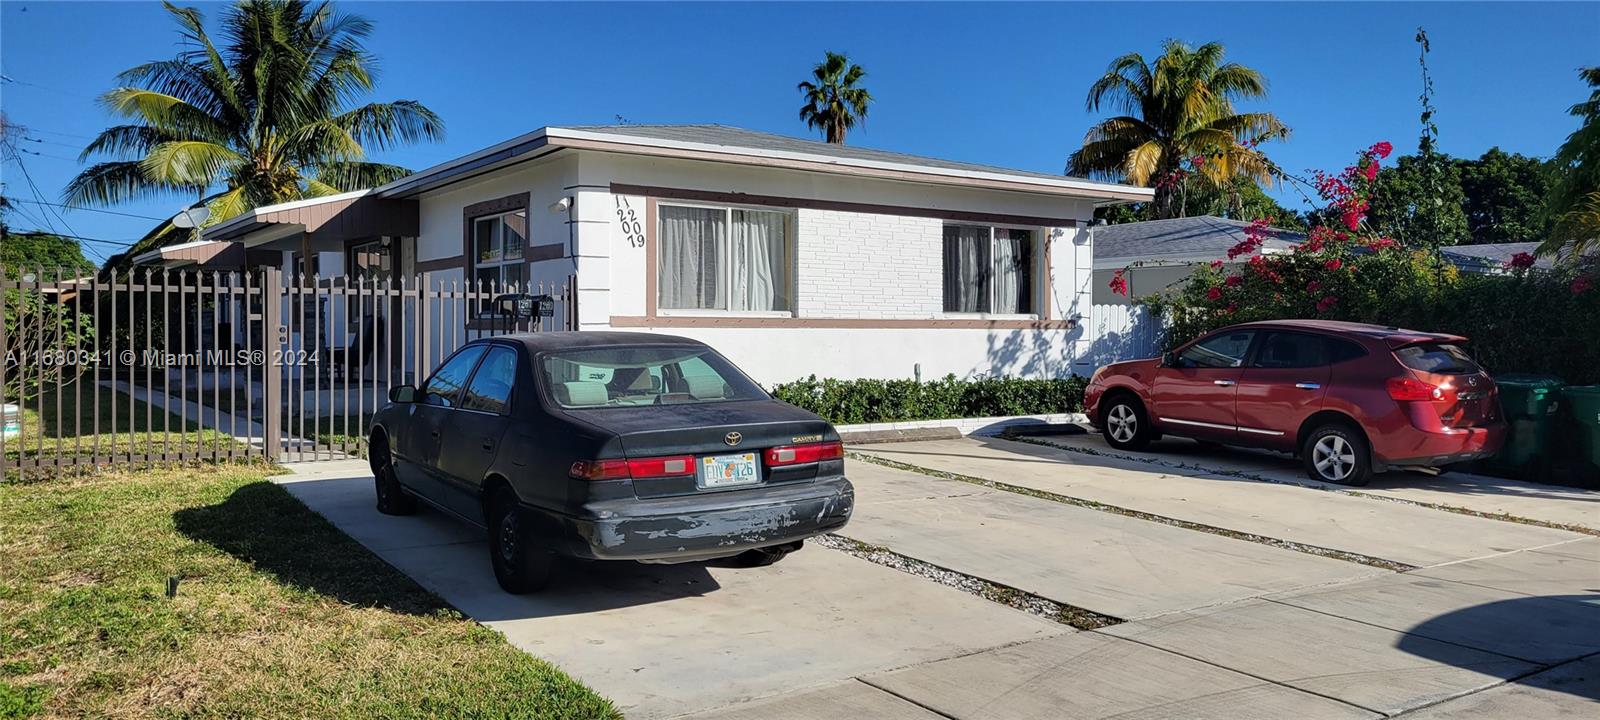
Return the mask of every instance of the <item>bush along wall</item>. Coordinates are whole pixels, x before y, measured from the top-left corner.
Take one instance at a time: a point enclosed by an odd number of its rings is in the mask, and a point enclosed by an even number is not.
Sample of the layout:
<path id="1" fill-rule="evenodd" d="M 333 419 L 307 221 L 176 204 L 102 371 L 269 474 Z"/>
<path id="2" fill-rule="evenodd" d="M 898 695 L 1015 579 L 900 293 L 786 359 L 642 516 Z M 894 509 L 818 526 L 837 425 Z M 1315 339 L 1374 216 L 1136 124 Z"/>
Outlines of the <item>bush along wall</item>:
<path id="1" fill-rule="evenodd" d="M 816 413 L 834 424 L 848 424 L 1081 412 L 1086 379 L 1078 376 L 1061 379 L 983 378 L 962 380 L 952 374 L 940 379 L 922 382 L 914 380 L 856 379 L 852 380 L 808 378 L 775 386 L 772 391 L 775 398 Z"/>

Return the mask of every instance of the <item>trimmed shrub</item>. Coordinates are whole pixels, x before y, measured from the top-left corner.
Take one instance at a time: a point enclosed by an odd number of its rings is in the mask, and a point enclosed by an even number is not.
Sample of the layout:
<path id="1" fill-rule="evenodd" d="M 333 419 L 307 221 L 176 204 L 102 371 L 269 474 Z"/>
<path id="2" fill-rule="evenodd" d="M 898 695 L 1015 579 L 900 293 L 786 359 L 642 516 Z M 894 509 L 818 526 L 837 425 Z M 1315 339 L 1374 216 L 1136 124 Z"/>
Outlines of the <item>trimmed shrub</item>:
<path id="1" fill-rule="evenodd" d="M 845 380 L 812 376 L 795 382 L 779 384 L 773 388 L 773 395 L 778 399 L 811 411 L 836 424 L 854 424 L 901 421 L 1081 412 L 1086 378 L 1075 376 L 1062 379 L 982 378 L 962 381 L 952 374 L 932 381 L 868 379 Z"/>

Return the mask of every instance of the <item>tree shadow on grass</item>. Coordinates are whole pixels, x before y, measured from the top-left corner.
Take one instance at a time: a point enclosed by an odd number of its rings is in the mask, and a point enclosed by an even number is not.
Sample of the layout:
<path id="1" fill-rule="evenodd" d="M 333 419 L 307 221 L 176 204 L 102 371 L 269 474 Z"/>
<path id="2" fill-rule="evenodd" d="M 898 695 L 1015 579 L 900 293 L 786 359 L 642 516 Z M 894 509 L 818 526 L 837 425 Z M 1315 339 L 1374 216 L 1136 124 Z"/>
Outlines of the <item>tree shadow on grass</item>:
<path id="1" fill-rule="evenodd" d="M 190 538 L 210 545 L 273 576 L 282 584 L 335 598 L 346 604 L 364 607 L 380 607 L 411 614 L 430 614 L 450 606 L 375 555 L 271 481 L 260 481 L 236 489 L 226 500 L 213 505 L 182 509 L 173 514 L 176 529 Z"/>

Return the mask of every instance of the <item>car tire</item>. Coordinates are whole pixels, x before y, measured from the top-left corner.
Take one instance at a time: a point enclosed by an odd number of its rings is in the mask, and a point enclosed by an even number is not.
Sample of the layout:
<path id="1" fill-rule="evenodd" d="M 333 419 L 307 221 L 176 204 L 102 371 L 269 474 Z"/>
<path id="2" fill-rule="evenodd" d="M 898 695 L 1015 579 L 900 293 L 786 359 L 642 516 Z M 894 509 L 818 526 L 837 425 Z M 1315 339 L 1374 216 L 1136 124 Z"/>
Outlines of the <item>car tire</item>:
<path id="1" fill-rule="evenodd" d="M 1349 486 L 1366 486 L 1370 481 L 1372 473 L 1370 449 L 1367 441 L 1362 433 L 1343 423 L 1329 423 L 1317 427 L 1306 438 L 1302 446 L 1301 456 L 1308 475 L 1314 480 Z"/>
<path id="2" fill-rule="evenodd" d="M 764 548 L 759 548 L 746 551 L 735 556 L 735 562 L 742 567 L 763 567 L 771 565 L 783 559 L 790 553 L 800 549 L 803 545 L 803 540 L 788 544 Z"/>
<path id="3" fill-rule="evenodd" d="M 404 491 L 395 472 L 392 455 L 385 440 L 381 434 L 373 437 L 369 443 L 369 464 L 374 475 L 376 506 L 380 513 L 398 516 L 414 514 L 417 509 L 416 500 Z"/>
<path id="4" fill-rule="evenodd" d="M 488 536 L 490 557 L 498 584 L 507 593 L 520 595 L 539 591 L 548 585 L 552 577 L 556 561 L 554 554 L 536 542 L 536 535 L 514 493 L 508 488 L 502 487 L 491 496 L 487 504 Z"/>
<path id="5" fill-rule="evenodd" d="M 1143 405 L 1136 397 L 1130 394 L 1122 393 L 1111 398 L 1107 403 L 1101 418 L 1101 427 L 1104 438 L 1112 447 L 1121 450 L 1140 450 L 1147 446 L 1152 439 L 1153 434 L 1147 414 Z"/>

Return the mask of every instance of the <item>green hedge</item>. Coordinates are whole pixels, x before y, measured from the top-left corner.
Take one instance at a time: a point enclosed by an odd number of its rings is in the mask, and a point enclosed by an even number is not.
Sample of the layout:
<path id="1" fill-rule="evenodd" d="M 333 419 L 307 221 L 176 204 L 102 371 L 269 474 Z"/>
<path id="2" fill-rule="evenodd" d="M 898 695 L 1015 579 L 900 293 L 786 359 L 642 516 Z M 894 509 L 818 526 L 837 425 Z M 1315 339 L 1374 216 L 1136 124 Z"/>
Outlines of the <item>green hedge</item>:
<path id="1" fill-rule="evenodd" d="M 866 379 L 849 380 L 808 378 L 775 386 L 772 393 L 778 399 L 811 411 L 836 424 L 847 424 L 1077 412 L 1081 411 L 1086 378 L 1077 376 L 1061 379 L 984 378 L 962 381 L 953 374 L 933 381 Z"/>

